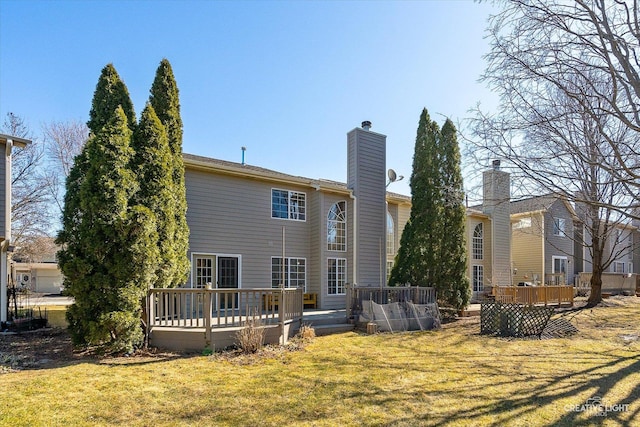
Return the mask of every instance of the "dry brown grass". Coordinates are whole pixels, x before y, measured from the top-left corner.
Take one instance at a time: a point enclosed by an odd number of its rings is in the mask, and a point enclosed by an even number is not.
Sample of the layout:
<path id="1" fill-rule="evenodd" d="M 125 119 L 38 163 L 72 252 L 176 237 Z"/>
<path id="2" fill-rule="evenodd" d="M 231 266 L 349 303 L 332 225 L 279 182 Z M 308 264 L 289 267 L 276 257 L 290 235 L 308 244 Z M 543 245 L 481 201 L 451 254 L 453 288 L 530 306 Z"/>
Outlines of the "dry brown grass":
<path id="1" fill-rule="evenodd" d="M 512 340 L 479 335 L 479 319 L 468 318 L 444 325 L 440 331 L 370 335 L 347 333 L 315 338 L 300 351 L 287 351 L 272 346 L 270 352 L 244 356 L 244 364 L 232 358 L 164 354 L 114 359 L 76 359 L 50 367 L 46 364 L 0 375 L 0 424 L 13 426 L 94 425 L 162 426 L 166 425 L 267 426 L 293 425 L 308 426 L 360 425 L 383 426 L 571 426 L 575 425 L 628 426 L 640 425 L 640 297 L 610 298 L 600 307 L 561 314 L 581 331 L 574 336 L 547 340 Z M 608 412 L 606 418 L 589 411 L 577 412 L 572 409 L 597 396 L 608 406 L 628 404 L 625 411 Z"/>

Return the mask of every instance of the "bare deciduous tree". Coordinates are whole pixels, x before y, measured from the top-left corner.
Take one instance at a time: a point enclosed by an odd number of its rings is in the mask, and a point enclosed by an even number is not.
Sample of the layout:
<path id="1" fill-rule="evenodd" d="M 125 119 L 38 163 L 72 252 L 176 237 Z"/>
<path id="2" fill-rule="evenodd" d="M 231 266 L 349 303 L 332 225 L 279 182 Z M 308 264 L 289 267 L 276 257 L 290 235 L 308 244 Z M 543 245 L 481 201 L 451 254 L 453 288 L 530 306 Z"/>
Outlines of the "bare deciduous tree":
<path id="1" fill-rule="evenodd" d="M 45 147 L 45 152 L 49 166 L 46 173 L 47 184 L 54 202 L 61 213 L 64 201 L 64 197 L 65 181 L 69 174 L 75 158 L 80 152 L 88 137 L 89 131 L 85 123 L 76 120 L 65 122 L 51 122 L 43 125 L 42 129 Z"/>
<path id="2" fill-rule="evenodd" d="M 487 114 L 478 108 L 472 121 L 475 138 L 470 145 L 472 154 L 477 158 L 487 156 L 504 159 L 512 168 L 512 177 L 517 186 L 516 195 L 524 196 L 542 193 L 553 193 L 575 203 L 587 235 L 584 240 L 589 249 L 593 263 L 590 304 L 597 304 L 601 299 L 602 273 L 620 253 L 607 253 L 607 249 L 617 238 L 616 231 L 631 218 L 637 218 L 639 178 L 640 118 L 640 66 L 637 55 L 639 36 L 637 2 L 599 0 L 587 1 L 505 0 L 503 10 L 490 18 L 488 33 L 491 44 L 487 69 L 482 78 L 500 97 L 500 106 L 495 114 Z"/>
<path id="3" fill-rule="evenodd" d="M 51 223 L 51 217 L 49 209 L 49 192 L 46 178 L 42 171 L 42 164 L 44 156 L 43 146 L 34 138 L 28 126 L 22 118 L 12 113 L 8 113 L 2 126 L 3 132 L 15 136 L 30 139 L 33 143 L 23 148 L 15 147 L 12 153 L 12 202 L 11 211 L 12 233 L 12 244 L 19 246 L 31 240 L 48 234 Z"/>

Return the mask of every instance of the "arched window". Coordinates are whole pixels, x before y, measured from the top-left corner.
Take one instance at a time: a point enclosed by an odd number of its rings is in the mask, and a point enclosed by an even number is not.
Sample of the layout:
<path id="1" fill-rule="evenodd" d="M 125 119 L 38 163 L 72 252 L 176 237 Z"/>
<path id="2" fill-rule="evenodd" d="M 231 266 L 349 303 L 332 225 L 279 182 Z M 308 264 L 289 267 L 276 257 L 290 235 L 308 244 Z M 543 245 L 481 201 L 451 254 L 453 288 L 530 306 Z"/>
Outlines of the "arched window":
<path id="1" fill-rule="evenodd" d="M 341 201 L 333 204 L 328 213 L 327 220 L 327 249 L 331 251 L 346 251 L 346 201 Z"/>
<path id="2" fill-rule="evenodd" d="M 393 218 L 389 212 L 387 212 L 386 236 L 386 247 L 387 255 L 395 255 L 395 249 L 394 228 L 394 223 Z"/>
<path id="3" fill-rule="evenodd" d="M 472 252 L 474 260 L 483 260 L 483 224 L 481 223 L 475 227 L 473 234 L 472 245 Z"/>

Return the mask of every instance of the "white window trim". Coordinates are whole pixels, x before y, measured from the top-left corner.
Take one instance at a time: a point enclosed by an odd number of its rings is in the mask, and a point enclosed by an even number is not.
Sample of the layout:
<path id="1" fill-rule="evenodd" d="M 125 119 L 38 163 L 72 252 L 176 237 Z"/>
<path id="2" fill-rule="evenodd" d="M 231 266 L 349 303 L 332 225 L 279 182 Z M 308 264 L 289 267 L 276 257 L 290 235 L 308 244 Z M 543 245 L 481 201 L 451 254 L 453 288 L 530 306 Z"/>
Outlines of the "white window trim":
<path id="1" fill-rule="evenodd" d="M 568 269 L 569 265 L 567 256 L 552 256 L 552 274 L 558 274 L 563 272 L 556 272 L 555 269 L 555 261 L 556 259 L 565 261 L 565 268 Z M 565 271 L 565 275 L 568 275 L 568 272 Z"/>
<path id="2" fill-rule="evenodd" d="M 483 292 L 484 290 L 484 265 L 480 264 L 473 264 L 472 267 L 472 282 L 471 284 L 473 293 L 474 292 Z M 475 280 L 475 273 L 478 269 L 482 271 L 482 280 L 480 281 L 480 285 L 476 291 Z"/>
<path id="3" fill-rule="evenodd" d="M 327 251 L 336 252 L 347 252 L 348 229 L 347 200 L 340 200 L 331 204 L 330 208 L 327 212 L 327 228 L 326 232 L 327 236 Z M 328 227 L 329 221 L 328 215 L 334 205 L 338 204 L 340 203 L 344 203 L 343 216 L 344 214 L 344 221 L 342 222 L 344 225 L 344 249 L 330 249 L 329 246 L 330 245 L 329 241 L 329 237 L 328 235 L 329 231 Z M 334 222 L 340 223 L 338 220 Z"/>
<path id="4" fill-rule="evenodd" d="M 195 262 L 196 258 L 214 258 L 214 263 L 213 267 L 214 271 L 213 278 L 213 288 L 217 288 L 217 257 L 234 257 L 238 259 L 238 289 L 242 288 L 242 255 L 240 254 L 217 253 L 199 252 L 192 252 L 190 257 L 191 259 L 190 274 L 190 278 L 189 287 L 194 289 L 195 269 Z"/>
<path id="5" fill-rule="evenodd" d="M 620 273 L 624 274 L 627 273 L 627 264 L 623 261 L 614 261 L 612 264 L 614 273 Z M 618 267 L 621 266 L 621 268 Z"/>
<path id="6" fill-rule="evenodd" d="M 335 296 L 346 295 L 347 273 L 347 259 L 338 257 L 328 257 L 324 267 L 328 268 L 328 260 L 336 260 L 336 267 L 338 263 L 337 261 L 343 260 L 344 262 L 344 292 L 341 293 L 337 292 L 339 288 L 337 281 L 336 284 L 336 293 L 329 293 L 329 278 L 327 275 L 326 281 L 327 289 L 326 287 L 327 296 Z M 325 271 L 328 276 L 328 271 L 326 268 Z M 336 274 L 336 281 L 338 277 Z"/>
<path id="7" fill-rule="evenodd" d="M 386 238 L 386 256 L 395 256 L 395 221 L 389 211 L 387 209 Z M 391 222 L 391 230 L 388 229 L 389 221 Z"/>
<path id="8" fill-rule="evenodd" d="M 294 259 L 299 260 L 304 260 L 305 265 L 304 278 L 304 292 L 307 292 L 307 267 L 308 269 L 307 259 L 304 257 L 289 256 L 284 258 L 288 260 Z M 288 263 L 289 268 L 285 271 L 286 277 L 290 280 L 285 280 L 285 283 L 291 283 L 290 277 L 291 271 L 291 262 Z M 270 274 L 273 275 L 273 259 L 282 259 L 282 256 L 272 256 L 270 263 Z M 285 288 L 288 289 L 294 289 L 290 286 Z M 272 283 L 270 288 L 274 289 Z"/>
<path id="9" fill-rule="evenodd" d="M 484 227 L 483 223 L 477 223 L 473 228 L 471 238 L 471 256 L 472 260 L 480 261 L 484 259 Z M 475 247 L 476 239 L 479 240 L 480 244 L 479 254 L 480 256 L 476 258 L 476 254 Z M 480 225 L 481 233 L 481 237 L 476 238 L 475 233 L 478 227 Z"/>
<path id="10" fill-rule="evenodd" d="M 307 196 L 306 192 L 273 187 L 270 191 L 270 217 L 276 220 L 293 221 L 306 222 L 307 214 Z M 287 192 L 287 208 L 288 218 L 282 218 L 273 216 L 273 190 Z M 304 195 L 304 219 L 294 218 L 291 217 L 292 213 L 291 196 L 293 193 Z"/>
<path id="11" fill-rule="evenodd" d="M 563 237 L 567 237 L 567 233 L 566 230 L 567 226 L 567 222 L 565 218 L 554 218 L 553 221 L 554 222 L 553 227 L 553 234 L 554 236 Z"/>

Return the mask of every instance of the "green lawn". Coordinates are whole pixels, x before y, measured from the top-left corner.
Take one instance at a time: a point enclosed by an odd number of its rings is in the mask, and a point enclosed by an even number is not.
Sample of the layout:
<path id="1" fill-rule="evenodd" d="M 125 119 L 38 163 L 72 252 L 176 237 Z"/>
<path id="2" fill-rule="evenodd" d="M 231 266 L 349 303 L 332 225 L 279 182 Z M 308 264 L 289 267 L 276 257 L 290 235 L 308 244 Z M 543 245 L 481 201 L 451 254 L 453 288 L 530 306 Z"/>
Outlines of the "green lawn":
<path id="1" fill-rule="evenodd" d="M 301 351 L 274 352 L 268 357 L 179 356 L 175 355 L 77 361 L 62 367 L 25 370 L 0 375 L 0 424 L 13 426 L 96 425 L 154 426 L 158 425 L 335 426 L 351 425 L 408 426 L 524 426 L 579 425 L 632 426 L 640 424 L 640 297 L 606 299 L 606 306 L 565 315 L 581 331 L 572 337 L 543 340 L 510 340 L 479 335 L 479 319 L 468 319 L 448 324 L 440 331 L 369 335 L 348 333 L 316 338 Z M 588 400 L 599 396 L 609 411 L 603 417 L 584 407 Z"/>

